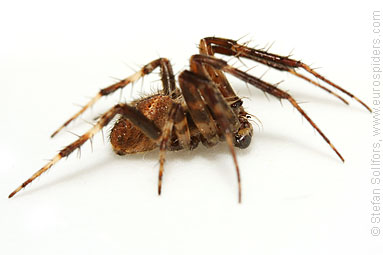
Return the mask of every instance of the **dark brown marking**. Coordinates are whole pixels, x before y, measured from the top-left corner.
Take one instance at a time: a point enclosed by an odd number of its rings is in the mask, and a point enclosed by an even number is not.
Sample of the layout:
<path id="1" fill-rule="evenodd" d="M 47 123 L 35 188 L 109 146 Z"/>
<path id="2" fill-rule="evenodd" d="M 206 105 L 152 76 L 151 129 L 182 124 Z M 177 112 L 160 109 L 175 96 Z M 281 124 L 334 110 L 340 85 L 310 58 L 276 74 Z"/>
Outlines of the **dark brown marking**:
<path id="1" fill-rule="evenodd" d="M 198 130 L 201 134 L 207 140 L 212 144 L 218 143 L 217 131 L 214 120 L 209 111 L 198 90 L 193 83 L 193 81 L 186 79 L 185 80 L 182 72 L 179 77 L 179 82 L 185 102 L 189 110 L 190 115 L 193 121 L 198 128 Z"/>
<path id="2" fill-rule="evenodd" d="M 192 72 L 189 71 L 185 71 L 180 75 L 180 79 L 189 80 L 193 85 L 197 86 L 209 108 L 213 114 L 213 117 L 217 123 L 217 127 L 221 132 L 221 134 L 228 132 L 233 132 L 238 129 L 239 123 L 237 118 L 232 110 L 228 105 L 213 83 L 205 78 L 199 76 Z"/>
<path id="3" fill-rule="evenodd" d="M 174 118 L 174 125 L 175 133 L 178 138 L 181 147 L 186 148 L 190 148 L 191 142 L 191 137 L 189 128 L 186 115 L 185 114 L 181 105 L 179 105 Z"/>

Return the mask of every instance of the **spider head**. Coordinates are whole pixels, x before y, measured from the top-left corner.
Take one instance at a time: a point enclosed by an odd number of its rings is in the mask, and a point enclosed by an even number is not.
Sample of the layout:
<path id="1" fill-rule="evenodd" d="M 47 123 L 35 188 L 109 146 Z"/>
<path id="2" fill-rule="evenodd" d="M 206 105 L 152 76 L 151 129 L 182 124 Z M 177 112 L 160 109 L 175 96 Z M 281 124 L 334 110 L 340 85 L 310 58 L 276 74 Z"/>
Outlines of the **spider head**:
<path id="1" fill-rule="evenodd" d="M 253 131 L 252 125 L 248 122 L 247 118 L 240 118 L 241 125 L 239 129 L 234 135 L 234 146 L 238 147 L 239 148 L 244 149 L 248 147 L 250 145 Z"/>

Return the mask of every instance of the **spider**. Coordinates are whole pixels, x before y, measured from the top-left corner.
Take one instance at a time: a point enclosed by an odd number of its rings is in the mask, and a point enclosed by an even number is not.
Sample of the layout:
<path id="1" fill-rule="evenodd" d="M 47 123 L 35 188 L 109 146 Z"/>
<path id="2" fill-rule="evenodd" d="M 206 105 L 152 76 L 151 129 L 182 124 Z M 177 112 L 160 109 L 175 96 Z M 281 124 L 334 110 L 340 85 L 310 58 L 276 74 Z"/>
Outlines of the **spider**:
<path id="1" fill-rule="evenodd" d="M 239 168 L 234 147 L 243 149 L 248 147 L 252 139 L 253 131 L 249 115 L 242 106 L 243 102 L 234 92 L 225 75 L 229 74 L 281 100 L 287 100 L 309 123 L 320 135 L 343 162 L 343 157 L 325 135 L 291 95 L 277 87 L 232 66 L 222 59 L 216 58 L 215 53 L 233 57 L 249 59 L 280 71 L 288 72 L 318 87 L 336 97 L 344 103 L 349 104 L 344 98 L 332 90 L 320 84 L 307 76 L 296 71 L 302 69 L 311 75 L 326 83 L 330 88 L 334 88 L 357 101 L 371 112 L 370 108 L 363 102 L 352 94 L 321 75 L 304 63 L 293 59 L 288 56 L 277 55 L 264 50 L 251 48 L 234 40 L 215 37 L 207 37 L 200 40 L 199 53 L 190 57 L 190 70 L 184 70 L 178 77 L 179 88 L 177 88 L 175 79 L 170 62 L 165 58 L 160 58 L 153 61 L 144 66 L 137 72 L 127 78 L 101 90 L 78 112 L 51 135 L 53 137 L 101 98 L 136 81 L 159 67 L 162 84 L 162 90 L 158 93 L 132 102 L 128 104 L 121 103 L 117 104 L 99 117 L 97 123 L 87 132 L 63 149 L 44 166 L 10 194 L 9 199 L 63 158 L 68 156 L 75 150 L 79 148 L 118 115 L 118 119 L 111 130 L 110 141 L 115 152 L 120 155 L 130 154 L 149 151 L 159 147 L 159 159 L 158 192 L 159 196 L 161 192 L 166 150 L 175 151 L 183 149 L 193 150 L 200 142 L 207 147 L 211 147 L 220 142 L 226 142 L 234 162 L 238 185 L 238 201 L 241 202 L 241 181 Z"/>

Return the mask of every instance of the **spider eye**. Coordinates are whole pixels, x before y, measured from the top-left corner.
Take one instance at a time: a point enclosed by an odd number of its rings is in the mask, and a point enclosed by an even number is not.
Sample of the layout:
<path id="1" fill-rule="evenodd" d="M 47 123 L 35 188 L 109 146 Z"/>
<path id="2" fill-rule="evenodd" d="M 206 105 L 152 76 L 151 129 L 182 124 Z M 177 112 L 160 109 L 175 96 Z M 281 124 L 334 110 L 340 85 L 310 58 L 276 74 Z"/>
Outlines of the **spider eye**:
<path id="1" fill-rule="evenodd" d="M 233 140 L 235 140 L 234 145 L 239 148 L 244 149 L 248 147 L 250 145 L 251 141 L 251 135 L 246 135 L 242 136 L 238 135 L 235 135 L 235 139 Z"/>
<path id="2" fill-rule="evenodd" d="M 231 104 L 231 107 L 235 109 L 236 109 L 242 106 L 243 102 L 242 100 L 239 100 Z"/>

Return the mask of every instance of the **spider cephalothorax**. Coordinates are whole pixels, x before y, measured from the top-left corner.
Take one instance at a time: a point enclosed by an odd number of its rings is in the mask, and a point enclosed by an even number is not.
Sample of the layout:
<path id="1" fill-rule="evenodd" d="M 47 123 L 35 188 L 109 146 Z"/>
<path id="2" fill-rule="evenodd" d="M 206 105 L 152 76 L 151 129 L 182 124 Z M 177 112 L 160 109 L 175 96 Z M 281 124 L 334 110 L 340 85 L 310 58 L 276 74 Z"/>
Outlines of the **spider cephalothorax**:
<path id="1" fill-rule="evenodd" d="M 298 104 L 295 99 L 286 92 L 260 79 L 229 65 L 226 61 L 216 58 L 215 53 L 253 60 L 280 71 L 285 71 L 299 77 L 331 94 L 347 104 L 345 99 L 333 91 L 308 77 L 297 72 L 298 69 L 302 69 L 324 82 L 329 86 L 338 90 L 356 100 L 371 112 L 370 108 L 358 98 L 319 74 L 307 65 L 299 61 L 242 45 L 233 40 L 214 37 L 208 37 L 201 40 L 199 46 L 200 54 L 190 57 L 190 70 L 183 71 L 178 78 L 180 89 L 176 87 L 175 79 L 170 62 L 164 58 L 160 58 L 151 62 L 129 77 L 101 90 L 90 102 L 52 134 L 54 136 L 102 97 L 121 89 L 148 74 L 159 66 L 163 88 L 160 93 L 126 104 L 117 104 L 101 116 L 93 127 L 74 142 L 63 149 L 48 163 L 8 196 L 12 197 L 62 158 L 71 154 L 74 150 L 79 148 L 112 120 L 116 115 L 120 115 L 111 131 L 110 138 L 114 151 L 120 155 L 142 152 L 159 148 L 160 154 L 160 166 L 158 184 L 158 191 L 160 195 L 166 150 L 194 149 L 201 143 L 208 148 L 222 141 L 227 143 L 234 161 L 238 183 L 238 198 L 241 202 L 241 186 L 239 169 L 234 147 L 245 148 L 249 146 L 252 136 L 252 127 L 248 119 L 250 115 L 244 110 L 242 101 L 233 90 L 224 73 L 228 73 L 265 92 L 277 98 L 289 101 L 322 137 L 343 162 L 345 160 L 330 141 Z"/>

